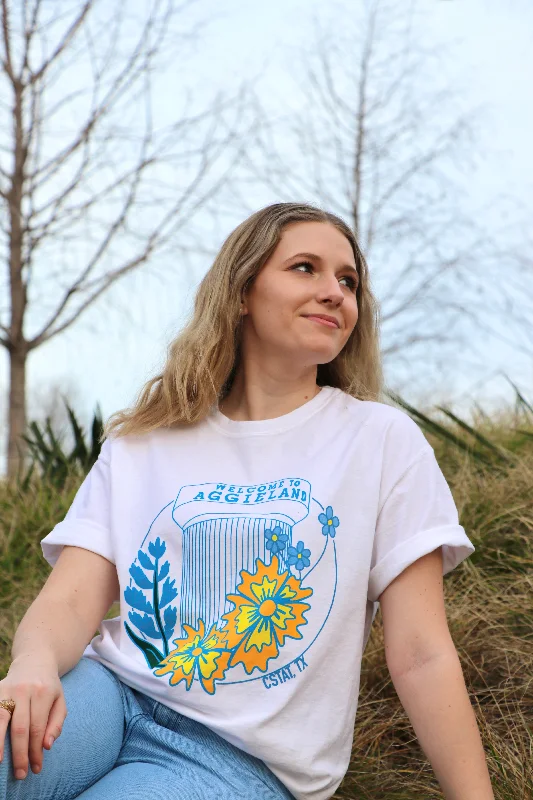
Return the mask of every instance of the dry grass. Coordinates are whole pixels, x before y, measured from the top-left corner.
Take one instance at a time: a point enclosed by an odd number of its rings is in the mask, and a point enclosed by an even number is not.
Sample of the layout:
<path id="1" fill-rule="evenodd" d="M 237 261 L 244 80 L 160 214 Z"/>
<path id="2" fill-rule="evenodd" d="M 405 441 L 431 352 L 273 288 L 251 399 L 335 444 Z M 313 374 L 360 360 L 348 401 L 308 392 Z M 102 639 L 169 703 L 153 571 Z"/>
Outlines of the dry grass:
<path id="1" fill-rule="evenodd" d="M 516 433 L 525 422 L 507 414 L 496 426 L 493 421 L 479 420 L 476 426 L 494 441 L 515 453 L 514 464 L 505 467 L 481 468 L 468 456 L 428 435 L 453 492 L 463 526 L 477 551 L 444 578 L 447 616 L 451 633 L 460 658 L 467 688 L 478 720 L 496 800 L 531 800 L 533 792 L 533 439 Z M 335 797 L 380 800 L 430 800 L 443 796 L 394 689 L 385 663 L 381 615 L 378 611 L 363 660 L 359 703 L 350 768 Z"/>
<path id="2" fill-rule="evenodd" d="M 527 419 L 508 413 L 490 421 L 482 416 L 476 420 L 476 428 L 513 455 L 511 461 L 481 464 L 449 443 L 428 435 L 455 498 L 462 523 L 477 551 L 444 579 L 448 623 L 463 667 L 466 684 L 479 723 L 496 800 L 527 800 L 533 796 L 533 437 L 518 432 L 527 428 Z M 384 659 L 382 619 L 378 611 L 363 659 L 359 702 L 351 763 L 345 778 L 335 797 L 380 800 L 429 800 L 443 796 L 392 685 Z M 10 662 L 10 645 L 16 626 L 46 578 L 50 569 L 42 557 L 39 542 L 68 509 L 80 480 L 74 476 L 60 492 L 36 481 L 23 496 L 13 489 L 0 485 L 0 675 L 5 674 Z M 107 616 L 116 616 L 119 608 L 113 607 Z"/>

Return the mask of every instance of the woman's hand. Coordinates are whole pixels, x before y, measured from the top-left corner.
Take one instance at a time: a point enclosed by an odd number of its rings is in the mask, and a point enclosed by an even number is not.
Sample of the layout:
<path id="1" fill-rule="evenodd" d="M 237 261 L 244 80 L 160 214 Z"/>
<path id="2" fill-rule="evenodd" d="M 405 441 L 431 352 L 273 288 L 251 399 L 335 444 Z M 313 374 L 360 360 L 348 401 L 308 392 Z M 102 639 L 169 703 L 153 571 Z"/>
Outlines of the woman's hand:
<path id="1" fill-rule="evenodd" d="M 50 749 L 54 740 L 60 735 L 67 711 L 62 685 L 58 673 L 57 665 L 52 657 L 32 654 L 24 654 L 13 661 L 5 678 L 0 681 L 0 700 L 13 699 L 16 704 L 12 717 L 6 709 L 0 707 L 0 760 L 3 760 L 5 738 L 9 722 L 11 722 L 11 743 L 13 767 L 16 778 L 25 778 L 28 771 L 28 759 L 34 773 L 41 772 L 43 757 L 43 747 Z"/>

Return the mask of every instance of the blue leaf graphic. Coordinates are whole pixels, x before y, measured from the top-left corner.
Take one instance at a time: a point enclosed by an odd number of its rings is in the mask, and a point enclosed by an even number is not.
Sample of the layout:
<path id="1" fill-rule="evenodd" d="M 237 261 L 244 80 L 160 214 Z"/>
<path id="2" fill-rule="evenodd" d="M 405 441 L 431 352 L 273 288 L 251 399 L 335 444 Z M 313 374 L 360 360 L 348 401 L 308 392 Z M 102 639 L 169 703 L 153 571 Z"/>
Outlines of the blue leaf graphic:
<path id="1" fill-rule="evenodd" d="M 138 559 L 140 563 L 144 569 L 154 571 L 155 569 L 155 565 L 148 556 L 148 555 L 141 550 L 138 550 Z"/>
<path id="2" fill-rule="evenodd" d="M 160 603 L 160 608 L 162 608 L 177 597 L 178 593 L 174 587 L 175 579 L 167 579 L 163 585 L 163 588 Z"/>
<path id="3" fill-rule="evenodd" d="M 160 581 L 167 577 L 167 576 L 169 572 L 169 563 L 168 561 L 163 564 L 163 565 L 158 575 L 158 581 Z"/>
<path id="4" fill-rule="evenodd" d="M 129 570 L 130 575 L 131 575 L 135 582 L 140 588 L 147 589 L 153 589 L 153 584 L 144 573 L 141 568 L 134 564 L 132 564 Z"/>
<path id="5" fill-rule="evenodd" d="M 177 611 L 176 607 L 172 606 L 168 606 L 165 610 L 164 615 L 164 632 L 167 639 L 173 634 L 174 628 L 176 624 L 177 616 Z"/>
<path id="6" fill-rule="evenodd" d="M 149 544 L 148 549 L 151 555 L 155 558 L 161 558 L 166 550 L 166 544 L 160 541 L 159 536 L 155 541 Z"/>
<path id="7" fill-rule="evenodd" d="M 152 605 L 145 597 L 142 591 L 133 587 L 127 587 L 124 593 L 126 602 L 132 607 L 140 611 L 153 615 L 154 611 Z"/>
<path id="8" fill-rule="evenodd" d="M 152 617 L 145 614 L 143 617 L 135 612 L 129 612 L 129 617 L 132 623 L 142 632 L 150 638 L 158 639 L 162 638 L 161 634 L 155 627 Z"/>

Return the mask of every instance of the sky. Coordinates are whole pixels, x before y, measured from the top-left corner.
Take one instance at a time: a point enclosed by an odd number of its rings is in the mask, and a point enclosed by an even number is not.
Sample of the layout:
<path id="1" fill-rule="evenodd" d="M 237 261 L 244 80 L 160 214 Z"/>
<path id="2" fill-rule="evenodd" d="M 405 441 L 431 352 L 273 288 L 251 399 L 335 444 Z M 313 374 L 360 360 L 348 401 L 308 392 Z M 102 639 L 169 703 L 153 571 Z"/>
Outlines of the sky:
<path id="1" fill-rule="evenodd" d="M 533 132 L 533 106 L 530 81 L 533 74 L 533 5 L 525 0 L 421 0 L 426 20 L 425 43 L 442 43 L 450 50 L 445 65 L 450 84 L 460 87 L 465 107 L 483 107 L 486 124 L 474 180 L 469 187 L 473 203 L 507 194 L 524 208 L 533 200 L 533 156 L 530 145 Z M 52 388 L 59 387 L 70 395 L 83 421 L 87 421 L 98 403 L 105 416 L 132 403 L 141 387 L 162 365 L 168 343 L 184 323 L 192 303 L 196 286 L 211 262 L 205 255 L 168 277 L 142 272 L 123 282 L 68 331 L 36 351 L 30 358 L 28 387 L 30 417 L 49 405 Z M 252 4 L 243 0 L 225 0 L 224 6 L 211 0 L 201 6 L 209 23 L 201 37 L 186 78 L 200 96 L 217 88 L 236 85 L 243 76 L 257 75 L 263 96 L 278 93 L 285 104 L 297 103 L 287 77 L 287 57 L 301 58 L 300 47 L 310 40 L 313 18 L 329 14 L 334 7 L 314 0 L 279 0 Z M 449 364 L 449 393 L 446 389 L 446 371 L 440 386 L 418 387 L 419 398 L 446 397 L 466 409 L 474 398 L 488 406 L 510 397 L 510 388 L 501 375 L 503 368 L 530 398 L 533 394 L 533 358 L 484 335 L 479 342 L 482 363 L 459 379 L 452 379 L 454 364 Z M 215 250 L 230 231 L 222 226 L 214 231 L 205 220 L 206 232 Z M 0 354 L 0 386 L 4 395 L 8 377 L 8 363 L 4 350 Z"/>

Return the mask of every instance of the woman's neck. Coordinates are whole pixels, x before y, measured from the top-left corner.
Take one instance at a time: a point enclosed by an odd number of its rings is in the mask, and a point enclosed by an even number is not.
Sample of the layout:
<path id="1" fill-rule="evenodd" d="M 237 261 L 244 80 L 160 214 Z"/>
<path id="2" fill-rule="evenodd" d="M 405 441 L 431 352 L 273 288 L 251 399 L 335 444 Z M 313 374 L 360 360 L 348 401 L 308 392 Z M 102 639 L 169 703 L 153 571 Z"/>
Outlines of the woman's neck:
<path id="1" fill-rule="evenodd" d="M 289 413 L 314 398 L 322 388 L 316 384 L 316 373 L 304 381 L 283 383 L 270 379 L 255 381 L 250 380 L 246 381 L 242 375 L 237 374 L 229 393 L 219 404 L 219 410 L 228 418 L 237 421 L 255 421 L 275 418 Z"/>

